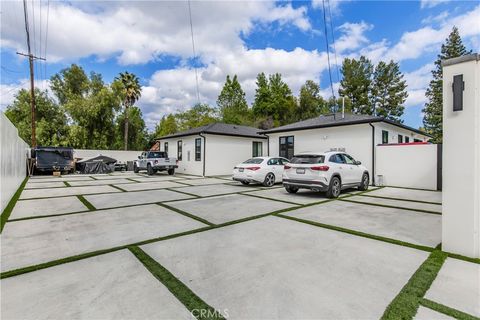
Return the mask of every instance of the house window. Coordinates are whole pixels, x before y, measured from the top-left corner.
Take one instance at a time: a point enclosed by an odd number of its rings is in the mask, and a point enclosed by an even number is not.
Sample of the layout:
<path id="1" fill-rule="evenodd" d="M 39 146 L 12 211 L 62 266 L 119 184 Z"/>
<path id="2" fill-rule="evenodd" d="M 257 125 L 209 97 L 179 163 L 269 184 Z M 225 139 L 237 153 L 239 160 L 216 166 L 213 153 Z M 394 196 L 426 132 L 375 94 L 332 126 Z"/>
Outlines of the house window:
<path id="1" fill-rule="evenodd" d="M 167 155 L 168 153 L 168 142 L 164 142 L 164 150 Z"/>
<path id="2" fill-rule="evenodd" d="M 262 142 L 253 141 L 252 144 L 252 150 L 253 148 L 252 155 L 254 157 L 258 157 L 262 156 L 263 152 L 262 151 Z"/>
<path id="3" fill-rule="evenodd" d="M 180 140 L 178 141 L 177 142 L 177 159 L 178 161 L 182 161 L 182 141 Z"/>
<path id="4" fill-rule="evenodd" d="M 294 153 L 294 136 L 285 136 L 279 138 L 279 156 L 285 158 L 290 159 L 293 157 Z"/>
<path id="5" fill-rule="evenodd" d="M 400 135 L 399 133 L 398 138 L 398 143 L 403 143 L 403 135 Z"/>
<path id="6" fill-rule="evenodd" d="M 407 136 L 405 136 L 405 143 L 409 143 L 410 142 L 410 138 Z"/>
<path id="7" fill-rule="evenodd" d="M 196 138 L 195 141 L 195 161 L 201 161 L 201 138 Z"/>
<path id="8" fill-rule="evenodd" d="M 414 142 L 422 142 L 422 140 L 418 139 L 414 139 Z"/>
<path id="9" fill-rule="evenodd" d="M 389 136 L 388 131 L 384 130 L 382 130 L 382 144 L 388 144 L 389 140 Z"/>

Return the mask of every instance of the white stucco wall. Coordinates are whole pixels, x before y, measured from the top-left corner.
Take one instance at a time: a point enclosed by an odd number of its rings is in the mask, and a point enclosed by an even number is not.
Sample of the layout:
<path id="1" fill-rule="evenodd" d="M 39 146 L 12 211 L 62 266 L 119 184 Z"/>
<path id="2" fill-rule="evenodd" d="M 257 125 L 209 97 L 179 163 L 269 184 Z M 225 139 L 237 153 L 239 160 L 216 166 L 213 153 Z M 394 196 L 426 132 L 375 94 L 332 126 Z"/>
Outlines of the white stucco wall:
<path id="1" fill-rule="evenodd" d="M 247 159 L 252 157 L 252 141 L 263 141 L 263 152 L 266 156 L 266 139 L 259 139 L 228 136 L 208 134 L 204 134 L 206 141 L 206 158 L 204 153 L 204 139 L 198 135 L 194 135 L 160 140 L 160 150 L 164 152 L 165 146 L 165 142 L 168 142 L 168 156 L 177 158 L 177 142 L 182 140 L 183 157 L 179 162 L 177 172 L 186 174 L 199 175 L 203 175 L 203 161 L 206 159 L 205 168 L 205 176 L 220 175 L 228 175 L 232 173 L 232 170 L 235 165 Z M 201 138 L 202 143 L 201 152 L 201 161 L 195 161 L 195 138 Z"/>
<path id="2" fill-rule="evenodd" d="M 232 174 L 233 168 L 236 165 L 252 157 L 253 147 L 253 141 L 262 142 L 262 148 L 263 154 L 266 154 L 266 139 L 256 139 L 250 138 L 215 135 L 208 134 L 210 135 L 206 135 L 207 139 L 206 146 L 206 175 L 210 176 L 215 175 L 227 175 Z"/>
<path id="3" fill-rule="evenodd" d="M 74 158 L 80 158 L 85 159 L 95 157 L 99 155 L 104 155 L 115 159 L 120 162 L 126 163 L 128 161 L 135 161 L 142 152 L 143 151 L 135 151 L 113 150 L 103 150 L 81 149 L 74 149 Z"/>
<path id="4" fill-rule="evenodd" d="M 283 136 L 294 136 L 294 153 L 309 152 L 322 152 L 327 151 L 331 148 L 345 148 L 345 152 L 349 154 L 362 163 L 368 169 L 371 175 L 372 163 L 372 128 L 367 124 L 342 126 L 326 128 L 295 131 L 269 134 L 270 156 L 279 156 L 279 138 Z"/>
<path id="5" fill-rule="evenodd" d="M 427 189 L 433 190 L 437 190 L 437 150 L 438 146 L 436 144 L 414 145 L 381 145 L 376 147 L 376 182 L 388 186 L 392 186 Z"/>
<path id="6" fill-rule="evenodd" d="M 375 133 L 376 137 L 376 143 L 381 145 L 382 141 L 382 131 L 384 130 L 388 131 L 389 140 L 388 143 L 399 143 L 398 138 L 399 133 L 404 137 L 402 142 L 405 143 L 405 138 L 407 135 L 410 139 L 410 143 L 414 142 L 414 138 L 425 142 L 429 140 L 429 137 L 425 135 L 419 134 L 410 130 L 405 129 L 383 122 L 379 122 L 372 124 L 377 128 Z"/>
<path id="7" fill-rule="evenodd" d="M 480 257 L 480 65 L 479 61 L 474 60 L 443 67 L 443 186 L 442 243 L 442 249 L 453 252 L 473 257 Z M 462 74 L 465 87 L 463 93 L 463 110 L 453 112 L 453 94 L 452 90 L 453 76 Z"/>
<path id="8" fill-rule="evenodd" d="M 10 122 L 3 112 L 0 112 L 0 212 L 3 212 L 8 203 L 26 177 L 26 160 L 29 147 L 18 135 L 18 131 L 14 125 Z"/>

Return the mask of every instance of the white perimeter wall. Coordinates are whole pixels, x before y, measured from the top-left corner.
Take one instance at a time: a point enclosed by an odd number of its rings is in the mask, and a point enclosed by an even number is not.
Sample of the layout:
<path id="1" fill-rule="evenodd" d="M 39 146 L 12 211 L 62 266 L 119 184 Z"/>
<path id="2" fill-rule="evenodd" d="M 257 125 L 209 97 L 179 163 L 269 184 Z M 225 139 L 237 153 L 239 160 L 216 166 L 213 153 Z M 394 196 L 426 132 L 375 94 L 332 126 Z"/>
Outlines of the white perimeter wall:
<path id="1" fill-rule="evenodd" d="M 316 129 L 296 131 L 269 134 L 270 156 L 279 156 L 279 137 L 284 136 L 294 136 L 294 153 L 309 152 L 323 152 L 333 148 L 345 148 L 345 152 L 349 154 L 359 161 L 367 168 L 371 176 L 372 162 L 372 128 L 367 124 L 361 124 L 357 125 L 341 126 L 336 127 Z"/>
<path id="2" fill-rule="evenodd" d="M 405 129 L 383 122 L 372 123 L 376 129 L 375 135 L 376 137 L 376 144 L 382 144 L 382 131 L 384 130 L 388 131 L 389 135 L 389 139 L 388 143 L 398 143 L 398 135 L 400 134 L 404 137 L 403 140 L 404 144 L 406 136 L 410 137 L 410 143 L 414 142 L 414 138 L 425 142 L 429 140 L 429 137 L 409 130 Z"/>
<path id="3" fill-rule="evenodd" d="M 18 131 L 14 125 L 10 122 L 3 112 L 0 112 L 0 200 L 1 208 L 0 212 L 3 212 L 8 203 L 19 187 L 26 176 L 26 160 L 29 147 L 18 135 Z"/>
<path id="4" fill-rule="evenodd" d="M 134 151 L 112 150 L 100 150 L 78 149 L 74 149 L 74 158 L 80 158 L 85 159 L 95 157 L 99 155 L 104 155 L 116 159 L 117 161 L 126 163 L 128 161 L 132 161 L 136 160 L 143 151 Z"/>
<path id="5" fill-rule="evenodd" d="M 429 144 L 427 145 L 381 145 L 376 147 L 376 180 L 377 184 L 383 180 L 382 185 L 437 190 L 437 150 L 438 146 L 435 144 Z M 383 176 L 381 179 L 379 176 Z"/>
<path id="6" fill-rule="evenodd" d="M 266 139 L 259 139 L 240 137 L 213 135 L 206 135 L 207 139 L 206 146 L 206 175 L 210 176 L 215 175 L 228 175 L 232 174 L 234 166 L 253 157 L 253 141 L 262 142 L 262 149 L 263 155 L 266 155 Z"/>

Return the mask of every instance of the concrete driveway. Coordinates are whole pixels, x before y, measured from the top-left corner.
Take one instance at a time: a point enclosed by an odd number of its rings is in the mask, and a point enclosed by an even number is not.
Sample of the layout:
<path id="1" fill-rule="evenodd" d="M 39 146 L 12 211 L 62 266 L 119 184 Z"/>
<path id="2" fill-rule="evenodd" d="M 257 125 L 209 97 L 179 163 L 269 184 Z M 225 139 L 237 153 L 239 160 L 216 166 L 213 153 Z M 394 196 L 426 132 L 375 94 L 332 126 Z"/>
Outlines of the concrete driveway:
<path id="1" fill-rule="evenodd" d="M 349 189 L 337 200 L 326 199 L 324 195 L 307 191 L 289 194 L 279 185 L 269 189 L 256 185 L 243 186 L 224 177 L 201 178 L 183 175 L 170 176 L 161 174 L 149 176 L 127 172 L 107 175 L 36 177 L 29 179 L 1 234 L 1 315 L 3 319 L 42 319 L 46 318 L 157 319 L 227 318 L 234 319 L 375 319 L 392 314 L 402 316 L 409 313 L 419 319 L 465 315 L 480 316 L 479 264 L 464 258 L 451 256 L 438 266 L 439 276 L 430 280 L 425 296 L 418 297 L 413 311 L 402 305 L 406 287 L 414 285 L 412 275 L 422 273 L 441 241 L 441 192 L 386 187 L 371 189 L 365 193 Z"/>

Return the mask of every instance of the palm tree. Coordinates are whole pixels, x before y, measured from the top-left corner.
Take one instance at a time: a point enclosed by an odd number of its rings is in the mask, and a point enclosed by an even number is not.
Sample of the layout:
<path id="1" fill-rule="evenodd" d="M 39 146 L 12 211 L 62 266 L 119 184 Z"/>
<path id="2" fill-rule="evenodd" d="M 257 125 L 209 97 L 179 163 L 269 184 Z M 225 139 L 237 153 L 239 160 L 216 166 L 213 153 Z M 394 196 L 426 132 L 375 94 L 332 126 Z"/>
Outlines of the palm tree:
<path id="1" fill-rule="evenodd" d="M 125 111 L 124 144 L 124 149 L 128 151 L 128 115 L 129 107 L 133 106 L 136 101 L 140 98 L 141 94 L 141 88 L 138 77 L 134 74 L 127 72 L 120 73 L 117 79 L 121 82 L 123 87 L 124 99 L 123 103 Z"/>

